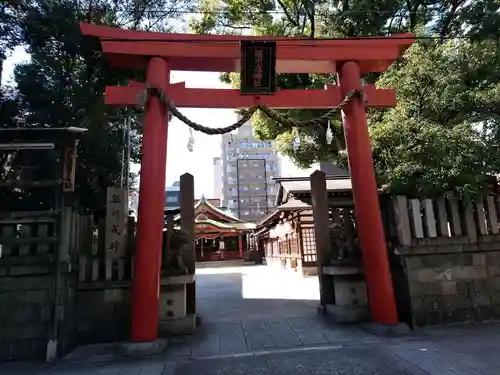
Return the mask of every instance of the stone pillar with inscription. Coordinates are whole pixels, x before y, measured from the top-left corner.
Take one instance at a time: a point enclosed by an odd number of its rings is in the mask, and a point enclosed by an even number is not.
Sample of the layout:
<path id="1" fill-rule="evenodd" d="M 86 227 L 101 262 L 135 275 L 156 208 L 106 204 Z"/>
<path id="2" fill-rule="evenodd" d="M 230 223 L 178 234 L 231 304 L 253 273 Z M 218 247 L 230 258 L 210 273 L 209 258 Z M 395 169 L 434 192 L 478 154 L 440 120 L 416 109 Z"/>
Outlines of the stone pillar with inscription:
<path id="1" fill-rule="evenodd" d="M 108 187 L 107 192 L 106 221 L 105 248 L 105 274 L 106 280 L 124 280 L 125 261 L 126 227 L 127 214 L 124 203 L 126 199 L 126 189 L 122 187 Z M 113 275 L 113 269 L 117 269 L 117 275 Z"/>
<path id="2" fill-rule="evenodd" d="M 334 304 L 334 294 L 332 278 L 324 273 L 324 267 L 331 257 L 332 250 L 329 231 L 330 221 L 328 199 L 326 185 L 326 177 L 324 172 L 317 170 L 310 175 L 310 177 L 313 214 L 315 234 L 317 264 L 318 270 L 318 276 L 320 291 L 320 310 L 324 313 L 326 304 Z"/>
<path id="3" fill-rule="evenodd" d="M 160 318 L 159 325 L 160 333 L 167 336 L 191 334 L 195 332 L 196 324 L 195 269 L 194 242 L 195 235 L 194 212 L 194 183 L 193 176 L 186 173 L 180 177 L 180 199 L 181 229 L 188 238 L 188 243 L 183 245 L 179 251 L 188 272 L 177 276 L 165 276 L 161 278 L 160 301 Z M 167 219 L 167 222 L 172 221 L 172 224 L 168 223 L 167 231 L 173 228 L 173 220 Z"/>

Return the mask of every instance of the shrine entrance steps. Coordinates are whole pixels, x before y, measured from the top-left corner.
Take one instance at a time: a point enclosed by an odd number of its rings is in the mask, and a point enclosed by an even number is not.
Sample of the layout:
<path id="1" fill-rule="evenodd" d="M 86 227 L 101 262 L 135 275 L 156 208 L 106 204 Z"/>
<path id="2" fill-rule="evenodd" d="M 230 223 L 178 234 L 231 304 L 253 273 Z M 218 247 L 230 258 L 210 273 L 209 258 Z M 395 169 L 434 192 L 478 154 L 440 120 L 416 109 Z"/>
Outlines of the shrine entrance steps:
<path id="1" fill-rule="evenodd" d="M 336 345 L 340 343 L 377 341 L 378 338 L 366 332 L 359 326 L 354 325 L 346 326 L 333 324 L 317 316 L 316 309 L 319 302 L 319 289 L 317 277 L 302 277 L 284 271 L 280 272 L 261 265 L 228 267 L 224 266 L 208 268 L 204 265 L 196 270 L 197 308 L 202 322 L 195 335 L 169 339 L 169 355 L 188 356 L 192 358 L 199 358 L 266 351 Z"/>

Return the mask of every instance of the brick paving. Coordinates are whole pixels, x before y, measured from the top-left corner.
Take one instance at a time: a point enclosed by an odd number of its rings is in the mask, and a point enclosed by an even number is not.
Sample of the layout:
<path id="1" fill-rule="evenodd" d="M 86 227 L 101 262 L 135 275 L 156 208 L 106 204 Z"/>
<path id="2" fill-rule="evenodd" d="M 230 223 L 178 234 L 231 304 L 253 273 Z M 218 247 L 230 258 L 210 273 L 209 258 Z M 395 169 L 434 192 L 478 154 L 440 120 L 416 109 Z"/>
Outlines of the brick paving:
<path id="1" fill-rule="evenodd" d="M 338 326 L 317 317 L 315 311 L 318 296 L 317 281 L 313 278 L 301 279 L 291 275 L 279 279 L 264 267 L 201 268 L 197 278 L 198 308 L 203 318 L 203 323 L 196 335 L 170 340 L 167 352 L 163 355 L 140 361 L 132 361 L 121 358 L 116 354 L 116 345 L 106 344 L 79 348 L 65 359 L 51 366 L 32 364 L 0 364 L 0 374 L 35 375 L 189 375 L 193 374 L 214 375 L 277 375 L 370 374 L 393 375 L 500 375 L 500 324 L 492 323 L 476 324 L 420 330 L 403 338 L 388 338 L 373 336 L 358 325 Z"/>

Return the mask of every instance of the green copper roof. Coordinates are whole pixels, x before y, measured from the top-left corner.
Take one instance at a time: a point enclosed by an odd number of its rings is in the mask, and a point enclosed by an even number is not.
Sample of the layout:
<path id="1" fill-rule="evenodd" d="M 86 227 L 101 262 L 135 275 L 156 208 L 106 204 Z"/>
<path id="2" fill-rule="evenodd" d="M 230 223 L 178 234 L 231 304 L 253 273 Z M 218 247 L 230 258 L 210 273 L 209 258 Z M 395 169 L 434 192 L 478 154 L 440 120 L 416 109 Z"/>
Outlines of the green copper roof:
<path id="1" fill-rule="evenodd" d="M 199 199 L 194 208 L 196 210 L 199 206 L 203 204 L 204 205 L 211 210 L 227 218 L 227 219 L 236 223 L 245 223 L 245 222 L 239 219 L 228 212 L 213 205 L 206 199 L 204 195 L 201 195 L 203 196 Z M 174 217 L 174 221 L 176 221 L 180 219 L 181 214 L 179 213 Z"/>
<path id="2" fill-rule="evenodd" d="M 237 229 L 234 225 L 225 223 L 223 223 L 213 220 L 208 219 L 205 219 L 201 220 L 195 220 L 195 223 L 200 224 L 207 224 L 212 225 L 219 228 L 230 229 Z"/>

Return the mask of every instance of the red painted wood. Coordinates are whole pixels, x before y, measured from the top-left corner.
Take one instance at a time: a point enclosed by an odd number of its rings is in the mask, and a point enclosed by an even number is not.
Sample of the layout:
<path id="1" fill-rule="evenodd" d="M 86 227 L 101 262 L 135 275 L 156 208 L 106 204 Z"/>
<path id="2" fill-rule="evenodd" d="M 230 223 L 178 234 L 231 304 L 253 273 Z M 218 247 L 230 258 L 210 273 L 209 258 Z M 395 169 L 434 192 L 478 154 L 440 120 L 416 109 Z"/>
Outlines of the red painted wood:
<path id="1" fill-rule="evenodd" d="M 386 40 L 381 40 L 379 48 L 371 46 L 368 50 L 366 40 L 359 44 L 352 40 L 349 46 L 344 43 L 335 44 L 323 43 L 319 40 L 315 43 L 307 42 L 293 43 L 289 41 L 277 42 L 276 55 L 276 60 L 301 61 L 321 61 L 372 60 L 396 60 L 400 54 L 398 45 L 387 44 Z M 218 43 L 198 42 L 167 42 L 117 41 L 101 41 L 102 49 L 105 54 L 124 54 L 146 56 L 159 56 L 173 58 L 193 58 L 208 59 L 213 58 L 239 60 L 241 52 L 239 42 Z M 237 64 L 232 67 L 236 70 Z"/>
<path id="2" fill-rule="evenodd" d="M 149 100 L 145 113 L 142 143 L 141 174 L 139 195 L 140 199 L 136 240 L 137 249 L 133 282 L 131 337 L 132 342 L 154 341 L 157 337 L 159 318 L 159 287 L 162 241 L 162 235 L 164 224 L 164 208 L 162 203 L 164 199 L 167 145 L 167 114 L 165 108 L 155 97 Z M 165 60 L 161 58 L 152 58 L 147 71 L 147 79 L 165 90 L 169 81 L 170 70 Z"/>
<path id="3" fill-rule="evenodd" d="M 247 36 L 225 35 L 214 35 L 206 34 L 202 35 L 192 34 L 163 33 L 159 32 L 145 32 L 127 29 L 120 29 L 112 27 L 100 25 L 84 23 L 80 23 L 80 29 L 82 34 L 99 38 L 108 39 L 143 40 L 141 41 L 156 40 L 162 40 L 166 41 L 171 40 L 192 41 L 190 40 L 211 41 L 228 41 L 251 40 L 280 40 L 287 40 L 294 39 L 301 40 L 304 38 L 292 37 L 287 37 Z"/>
<path id="4" fill-rule="evenodd" d="M 215 58 L 170 58 L 169 63 L 172 70 L 212 72 L 228 72 L 239 71 L 239 60 Z M 336 66 L 335 62 L 329 61 L 294 61 L 290 62 L 282 60 L 278 60 L 276 68 L 277 73 L 296 73 L 305 72 L 330 74 L 336 72 Z M 117 54 L 108 54 L 106 57 L 111 65 L 115 67 L 122 68 L 144 69 L 147 65 L 148 59 L 142 56 L 137 55 Z M 371 72 L 384 72 L 393 62 L 393 60 L 382 60 L 378 61 L 370 60 L 365 61 L 359 61 L 361 71 L 366 73 Z"/>
<path id="5" fill-rule="evenodd" d="M 317 38 L 313 39 L 300 37 L 270 36 L 221 35 L 164 33 L 148 32 L 117 28 L 93 24 L 81 23 L 80 28 L 83 35 L 91 36 L 106 40 L 141 41 L 148 43 L 154 41 L 197 42 L 220 42 L 230 42 L 239 43 L 240 40 L 263 40 L 274 41 L 297 47 L 312 46 L 322 46 L 339 47 L 364 46 L 371 49 L 376 48 L 392 46 L 396 46 L 407 47 L 412 44 L 414 37 L 414 33 L 399 34 L 388 37 L 366 37 L 342 39 L 327 39 Z"/>
<path id="6" fill-rule="evenodd" d="M 239 70 L 240 40 L 274 40 L 277 44 L 277 72 L 282 73 L 334 73 L 336 64 L 348 61 L 362 61 L 361 68 L 362 72 L 382 72 L 413 42 L 413 34 L 404 34 L 387 37 L 373 37 L 337 40 L 292 38 L 264 36 L 204 35 L 164 33 L 151 33 L 119 29 L 81 23 L 81 30 L 84 35 L 96 37 L 101 40 L 103 52 L 108 56 L 116 56 L 109 62 L 132 68 L 142 67 L 146 62 L 145 56 L 161 56 L 168 57 L 172 70 L 222 71 L 233 72 Z M 138 55 L 140 59 L 133 57 Z"/>
<path id="7" fill-rule="evenodd" d="M 241 234 L 238 238 L 238 244 L 239 254 L 240 258 L 243 258 L 243 240 Z"/>
<path id="8" fill-rule="evenodd" d="M 366 278 L 372 316 L 373 321 L 383 324 L 394 324 L 398 323 L 398 317 L 388 259 L 387 248 L 383 229 L 372 156 L 372 149 L 368 129 L 365 109 L 360 100 L 355 99 L 348 104 L 342 114 L 348 153 L 356 220 Z M 341 88 L 344 94 L 361 87 L 361 77 L 359 68 L 355 62 L 347 62 L 341 67 L 339 75 Z"/>
<path id="9" fill-rule="evenodd" d="M 273 108 L 330 108 L 340 103 L 344 96 L 353 89 L 361 87 L 360 77 L 362 73 L 384 71 L 413 43 L 413 33 L 396 36 L 335 40 L 219 35 L 200 35 L 139 32 L 81 23 L 82 34 L 100 39 L 103 51 L 112 65 L 131 68 L 147 69 L 147 80 L 162 88 L 178 107 L 246 108 L 256 104 L 264 104 Z M 151 99 L 146 109 L 142 152 L 139 215 L 136 264 L 133 284 L 132 341 L 152 341 L 157 337 L 158 315 L 159 275 L 163 221 L 163 205 L 158 205 L 164 198 L 166 155 L 166 114 L 156 99 Z M 377 322 L 385 324 L 397 324 L 397 315 L 375 182 L 371 149 L 366 120 L 365 105 L 354 99 L 343 112 L 356 213 L 373 318 Z M 335 73 L 340 66 L 340 87 L 330 86 L 325 90 L 283 90 L 268 96 L 241 96 L 239 90 L 189 89 L 183 84 L 169 85 L 169 70 L 184 70 L 234 72 L 239 70 L 240 40 L 275 40 L 277 45 L 277 72 Z M 106 102 L 113 105 L 135 105 L 137 93 L 142 89 L 138 83 L 128 87 L 107 87 Z M 391 107 L 397 105 L 394 90 L 377 90 L 372 86 L 366 86 L 367 107 Z M 240 239 L 238 252 L 224 252 L 222 258 L 227 259 L 233 255 L 242 256 L 242 240 Z M 159 56 L 168 58 L 168 66 Z"/>
<path id="10" fill-rule="evenodd" d="M 326 89 L 308 90 L 281 90 L 273 95 L 253 96 L 241 95 L 239 90 L 227 89 L 205 89 L 185 88 L 183 82 L 170 85 L 167 92 L 177 107 L 196 108 L 248 108 L 259 103 L 275 109 L 284 108 L 320 108 L 327 109 L 339 104 L 343 98 L 339 86 L 327 85 Z M 113 105 L 128 106 L 137 104 L 137 96 L 144 86 L 135 84 L 131 86 L 107 86 L 106 91 L 106 104 Z M 374 85 L 366 85 L 363 87 L 367 99 L 366 108 L 389 108 L 396 106 L 396 95 L 393 89 L 376 89 Z"/>

